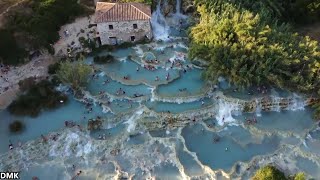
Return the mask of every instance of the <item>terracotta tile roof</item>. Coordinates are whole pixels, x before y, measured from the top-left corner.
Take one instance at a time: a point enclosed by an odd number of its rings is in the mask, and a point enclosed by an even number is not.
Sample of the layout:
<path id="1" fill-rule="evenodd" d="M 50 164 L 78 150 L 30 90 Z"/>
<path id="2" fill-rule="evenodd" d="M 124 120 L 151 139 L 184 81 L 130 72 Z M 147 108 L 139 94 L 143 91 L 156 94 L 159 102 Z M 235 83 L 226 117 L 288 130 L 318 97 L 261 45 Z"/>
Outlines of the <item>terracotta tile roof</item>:
<path id="1" fill-rule="evenodd" d="M 95 16 L 95 21 L 96 23 L 109 22 L 120 21 L 141 20 L 147 20 L 151 18 L 151 7 L 142 3 L 113 3 L 101 2 L 97 2 Z"/>

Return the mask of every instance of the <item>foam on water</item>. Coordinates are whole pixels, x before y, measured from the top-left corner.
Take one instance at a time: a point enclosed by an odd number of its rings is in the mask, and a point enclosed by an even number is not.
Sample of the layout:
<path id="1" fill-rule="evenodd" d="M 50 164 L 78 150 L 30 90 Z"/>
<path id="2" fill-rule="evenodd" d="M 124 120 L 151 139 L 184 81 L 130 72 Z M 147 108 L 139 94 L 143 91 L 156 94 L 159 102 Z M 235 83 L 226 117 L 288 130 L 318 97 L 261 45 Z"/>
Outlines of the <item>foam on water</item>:
<path id="1" fill-rule="evenodd" d="M 125 122 L 125 124 L 128 124 L 127 131 L 130 132 L 134 131 L 136 126 L 136 122 L 143 113 L 144 111 L 145 110 L 141 109 L 140 110 L 135 112 L 128 120 L 128 121 Z"/>
<path id="2" fill-rule="evenodd" d="M 224 100 L 219 100 L 218 109 L 218 111 L 216 117 L 217 121 L 220 126 L 222 126 L 226 123 L 230 124 L 235 122 L 237 121 L 233 118 L 233 114 L 235 114 L 238 110 L 239 112 L 239 106 L 237 104 L 233 104 L 222 101 Z"/>
<path id="3" fill-rule="evenodd" d="M 303 110 L 304 110 L 306 105 L 302 97 L 301 97 L 294 93 L 292 98 L 293 100 L 292 99 L 292 104 L 289 105 L 287 109 L 292 111 Z"/>

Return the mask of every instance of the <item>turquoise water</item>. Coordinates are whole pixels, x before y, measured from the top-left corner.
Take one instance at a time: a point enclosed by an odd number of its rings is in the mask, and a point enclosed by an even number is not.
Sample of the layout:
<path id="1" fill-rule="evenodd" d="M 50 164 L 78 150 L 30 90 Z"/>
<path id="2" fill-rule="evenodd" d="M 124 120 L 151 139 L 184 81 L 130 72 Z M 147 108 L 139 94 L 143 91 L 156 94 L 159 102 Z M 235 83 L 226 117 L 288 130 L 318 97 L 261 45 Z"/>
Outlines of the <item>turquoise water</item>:
<path id="1" fill-rule="evenodd" d="M 204 107 L 209 106 L 213 104 L 213 100 L 209 98 L 205 98 L 202 100 L 200 100 L 189 103 L 180 103 L 182 104 L 174 103 L 162 102 L 156 101 L 150 102 L 146 102 L 146 104 L 148 108 L 157 112 L 166 112 L 170 111 L 172 113 L 179 113 L 190 110 L 194 110 L 199 109 Z M 202 102 L 204 103 L 202 106 Z"/>
<path id="2" fill-rule="evenodd" d="M 111 51 L 104 51 L 100 55 L 111 54 L 115 56 L 117 60 L 109 64 L 94 66 L 98 71 L 95 78 L 90 78 L 88 85 L 85 89 L 90 97 L 96 102 L 89 114 L 84 104 L 69 95 L 69 102 L 62 107 L 51 111 L 43 111 L 37 118 L 25 117 L 17 117 L 9 114 L 7 110 L 0 111 L 0 137 L 2 144 L 0 148 L 0 170 L 15 168 L 22 171 L 22 179 L 31 179 L 34 175 L 41 179 L 71 179 L 80 168 L 84 172 L 76 179 L 111 179 L 120 173 L 123 178 L 133 176 L 137 179 L 146 179 L 152 177 L 159 179 L 178 179 L 215 177 L 212 170 L 229 173 L 235 176 L 231 171 L 237 163 L 237 173 L 247 168 L 238 164 L 238 162 L 248 163 L 255 158 L 267 158 L 276 152 L 287 158 L 292 158 L 282 150 L 283 146 L 295 147 L 297 152 L 292 161 L 296 162 L 297 170 L 305 171 L 309 176 L 319 179 L 320 160 L 316 158 L 312 161 L 302 156 L 306 153 L 313 157 L 319 156 L 320 140 L 320 130 L 316 128 L 316 124 L 312 119 L 312 110 L 308 108 L 292 107 L 287 110 L 278 112 L 260 112 L 261 116 L 256 117 L 256 113 L 246 113 L 238 114 L 232 113 L 234 106 L 227 106 L 214 99 L 214 92 L 209 91 L 208 86 L 201 76 L 203 70 L 195 68 L 185 68 L 192 65 L 186 56 L 188 44 L 183 40 L 172 39 L 168 41 L 157 42 Z M 168 116 L 173 116 L 178 119 L 197 117 L 197 122 L 188 123 L 184 126 L 167 126 L 163 128 L 154 128 L 149 132 L 144 120 L 168 122 Z M 85 129 L 88 119 L 100 116 L 105 120 L 103 129 L 90 132 L 64 128 L 64 121 L 74 121 Z M 221 79 L 217 85 L 226 96 L 242 99 L 251 99 L 261 97 L 261 94 L 248 95 L 248 90 L 234 92 L 228 82 Z M 8 124 L 17 119 L 23 121 L 26 125 L 25 131 L 15 135 L 8 132 Z M 59 132 L 59 138 L 56 142 L 50 141 L 46 144 L 37 142 L 41 135 L 47 135 L 53 132 Z M 156 58 L 159 62 L 153 71 L 143 68 L 143 57 L 146 53 L 149 60 Z M 283 91 L 274 90 L 267 93 L 279 97 L 290 97 L 294 94 Z M 219 112 L 228 112 L 226 119 L 232 123 L 220 123 Z M 180 67 L 170 68 L 171 64 L 167 61 L 180 61 L 186 72 Z M 170 27 L 170 36 L 185 36 L 175 28 Z M 244 118 L 257 117 L 257 124 L 247 125 Z M 8 153 L 9 140 L 14 144 L 15 150 Z M 12 163 L 9 157 L 11 153 L 19 163 Z M 135 98 L 135 94 L 145 95 L 143 98 Z M 23 142 L 22 148 L 17 148 L 18 142 Z M 86 62 L 92 62 L 92 57 L 88 57 Z M 76 169 L 72 171 L 72 165 L 76 165 Z M 126 93 L 117 93 L 120 89 Z M 215 138 L 219 138 L 219 142 L 214 142 Z M 170 78 L 165 80 L 169 72 Z M 122 79 L 126 75 L 130 79 Z M 204 165 L 211 169 L 203 169 Z M 98 138 L 105 135 L 105 139 Z M 99 105 L 100 100 L 103 105 Z"/>
<path id="3" fill-rule="evenodd" d="M 97 116 L 106 117 L 111 117 L 112 115 L 108 113 L 106 114 L 102 112 L 102 108 L 98 106 L 93 106 L 93 110 L 91 113 L 87 113 L 87 108 L 86 110 L 85 105 L 76 101 L 70 96 L 69 101 L 66 105 L 60 108 L 51 111 L 47 111 L 43 112 L 36 118 L 30 117 L 22 117 L 14 116 L 10 115 L 7 111 L 0 112 L 1 122 L 1 138 L 6 145 L 10 139 L 15 145 L 20 141 L 22 143 L 33 139 L 40 138 L 41 134 L 45 135 L 52 131 L 56 131 L 64 127 L 64 121 L 73 121 L 79 124 L 85 128 L 87 121 L 91 118 L 96 118 Z M 20 120 L 25 123 L 25 129 L 22 134 L 13 134 L 9 132 L 8 127 L 9 123 L 14 120 Z M 0 152 L 4 152 L 8 150 L 8 146 L 0 146 Z"/>
<path id="4" fill-rule="evenodd" d="M 181 73 L 181 77 L 178 79 L 167 85 L 160 85 L 157 90 L 157 93 L 161 96 L 190 96 L 200 94 L 205 92 L 205 84 L 201 77 L 201 75 L 202 71 L 198 69 L 190 69 L 192 70 L 187 70 L 186 73 L 182 72 Z M 184 91 L 179 91 L 182 90 Z"/>
<path id="5" fill-rule="evenodd" d="M 171 69 L 167 71 L 167 70 L 161 68 L 153 70 L 148 70 L 144 68 L 140 65 L 132 61 L 128 60 L 129 61 L 118 62 L 120 61 L 113 62 L 101 67 L 101 69 L 117 79 L 121 80 L 125 83 L 129 83 L 132 81 L 136 84 L 140 84 L 144 83 L 153 86 L 160 84 L 168 83 L 168 80 L 172 80 L 179 77 L 179 72 L 176 70 Z M 130 77 L 128 81 L 122 78 L 126 76 Z M 166 76 L 168 73 L 170 77 L 166 81 Z M 156 81 L 156 76 L 160 77 L 158 81 Z M 135 70 L 139 67 L 139 71 Z"/>
<path id="6" fill-rule="evenodd" d="M 109 93 L 116 96 L 120 96 L 123 94 L 117 94 L 117 93 L 120 89 L 120 87 L 122 91 L 125 91 L 125 95 L 124 93 L 123 96 L 132 97 L 134 97 L 134 94 L 144 95 L 145 96 L 149 96 L 151 93 L 150 87 L 144 85 L 128 86 L 120 83 L 111 79 L 111 78 L 104 76 L 98 76 L 98 79 L 95 79 L 90 81 L 87 88 L 89 92 L 93 95 L 99 95 L 99 91 L 100 93 L 101 91 Z"/>

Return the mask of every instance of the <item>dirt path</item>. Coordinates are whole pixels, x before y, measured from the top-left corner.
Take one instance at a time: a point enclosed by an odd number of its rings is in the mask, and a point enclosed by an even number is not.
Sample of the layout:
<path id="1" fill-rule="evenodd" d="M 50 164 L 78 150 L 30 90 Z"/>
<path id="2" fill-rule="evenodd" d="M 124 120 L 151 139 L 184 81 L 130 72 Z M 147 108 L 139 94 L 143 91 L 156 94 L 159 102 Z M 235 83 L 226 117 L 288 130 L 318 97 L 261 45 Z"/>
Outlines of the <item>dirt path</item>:
<path id="1" fill-rule="evenodd" d="M 0 16 L 2 16 L 7 13 L 13 8 L 17 6 L 26 1 L 28 0 L 1 0 L 0 3 Z"/>

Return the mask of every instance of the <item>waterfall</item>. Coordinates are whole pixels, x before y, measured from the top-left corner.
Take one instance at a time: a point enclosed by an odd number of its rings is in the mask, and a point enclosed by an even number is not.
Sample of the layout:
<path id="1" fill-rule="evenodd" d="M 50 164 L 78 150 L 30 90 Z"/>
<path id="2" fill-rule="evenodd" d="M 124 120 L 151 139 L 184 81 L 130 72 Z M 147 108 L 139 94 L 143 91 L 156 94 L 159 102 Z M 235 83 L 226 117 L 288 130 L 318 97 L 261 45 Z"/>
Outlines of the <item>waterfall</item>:
<path id="1" fill-rule="evenodd" d="M 176 0 L 176 14 L 181 14 L 181 0 Z"/>
<path id="2" fill-rule="evenodd" d="M 142 109 L 136 112 L 125 122 L 124 123 L 124 124 L 128 124 L 127 131 L 130 132 L 134 131 L 137 123 L 136 121 L 138 120 L 143 113 L 145 111 Z"/>
<path id="3" fill-rule="evenodd" d="M 167 24 L 166 20 L 164 16 L 161 12 L 161 0 L 159 0 L 157 5 L 155 13 L 154 11 L 151 18 L 151 22 L 153 33 L 153 35 L 156 40 L 168 40 L 169 32 L 169 27 Z"/>
<path id="4" fill-rule="evenodd" d="M 176 13 L 173 15 L 175 16 L 179 19 L 184 19 L 188 17 L 184 15 L 181 13 L 181 4 L 182 4 L 181 0 L 176 0 Z"/>
<path id="5" fill-rule="evenodd" d="M 287 108 L 287 110 L 291 110 L 293 111 L 300 110 L 304 110 L 305 104 L 304 100 L 299 96 L 297 94 L 293 94 L 293 95 L 291 103 Z"/>
<path id="6" fill-rule="evenodd" d="M 235 120 L 232 116 L 232 114 L 239 112 L 239 105 L 237 104 L 233 104 L 225 102 L 219 99 L 218 110 L 216 117 L 217 121 L 220 126 L 224 125 L 226 123 L 231 123 L 235 122 Z"/>
<path id="7" fill-rule="evenodd" d="M 276 96 L 272 96 L 272 109 L 270 110 L 280 112 L 280 102 L 281 98 Z"/>
<path id="8" fill-rule="evenodd" d="M 254 100 L 256 101 L 256 115 L 259 117 L 261 117 L 261 113 L 262 107 L 261 103 L 258 99 Z"/>

